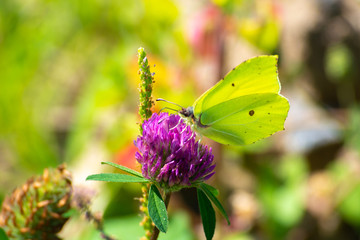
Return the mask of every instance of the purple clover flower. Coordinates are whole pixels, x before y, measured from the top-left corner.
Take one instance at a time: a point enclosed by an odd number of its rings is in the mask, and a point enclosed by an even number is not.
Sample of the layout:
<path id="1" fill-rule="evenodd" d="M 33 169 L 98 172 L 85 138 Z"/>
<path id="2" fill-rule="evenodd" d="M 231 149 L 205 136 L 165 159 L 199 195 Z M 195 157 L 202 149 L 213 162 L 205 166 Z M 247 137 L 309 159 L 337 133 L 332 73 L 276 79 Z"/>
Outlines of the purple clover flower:
<path id="1" fill-rule="evenodd" d="M 135 155 L 135 157 L 142 167 L 142 173 L 144 177 L 152 181 L 159 183 L 161 187 L 173 190 L 177 190 L 183 187 L 188 187 L 195 183 L 207 180 L 213 175 L 215 166 L 213 162 L 214 157 L 212 153 L 212 149 L 199 143 L 196 139 L 196 135 L 187 124 L 186 125 L 179 115 L 168 115 L 168 113 L 161 113 L 160 115 L 153 113 L 152 117 L 144 122 L 143 126 L 143 135 L 138 137 L 134 143 L 138 150 Z"/>

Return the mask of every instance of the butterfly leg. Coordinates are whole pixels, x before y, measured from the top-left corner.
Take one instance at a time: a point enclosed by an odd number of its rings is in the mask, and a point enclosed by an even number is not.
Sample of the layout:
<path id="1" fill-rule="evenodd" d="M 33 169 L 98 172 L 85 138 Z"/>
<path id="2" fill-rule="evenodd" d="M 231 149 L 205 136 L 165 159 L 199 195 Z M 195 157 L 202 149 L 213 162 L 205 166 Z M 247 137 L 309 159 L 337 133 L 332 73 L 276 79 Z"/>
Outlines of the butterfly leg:
<path id="1" fill-rule="evenodd" d="M 162 121 L 163 121 L 170 116 L 167 116 L 163 118 L 158 121 L 158 124 L 162 123 Z"/>
<path id="2" fill-rule="evenodd" d="M 179 120 L 177 124 L 173 127 L 168 130 L 172 130 L 178 127 L 181 122 L 181 118 L 179 118 Z M 183 132 L 182 130 L 181 134 Z"/>
<path id="3" fill-rule="evenodd" d="M 184 134 L 182 133 L 185 132 L 187 128 L 187 124 L 182 130 L 180 133 L 180 134 Z M 192 138 L 194 133 L 193 131 L 192 134 L 190 138 Z"/>
<path id="4" fill-rule="evenodd" d="M 200 149 L 202 137 L 202 135 L 200 135 L 200 137 L 198 141 L 197 155 L 199 158 L 200 156 Z"/>

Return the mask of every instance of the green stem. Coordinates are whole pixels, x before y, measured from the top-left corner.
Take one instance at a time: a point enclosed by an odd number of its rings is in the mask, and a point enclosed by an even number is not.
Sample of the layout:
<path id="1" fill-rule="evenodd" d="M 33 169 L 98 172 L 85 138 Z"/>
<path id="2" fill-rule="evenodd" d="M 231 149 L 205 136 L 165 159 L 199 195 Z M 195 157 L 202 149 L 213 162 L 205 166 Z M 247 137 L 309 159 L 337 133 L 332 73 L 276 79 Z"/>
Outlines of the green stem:
<path id="1" fill-rule="evenodd" d="M 144 48 L 138 48 L 138 60 L 140 80 L 140 87 L 139 85 L 140 97 L 139 111 L 140 119 L 140 135 L 143 132 L 142 125 L 144 121 L 151 117 L 152 113 L 151 109 L 153 105 L 152 96 L 152 92 L 153 76 L 150 71 L 150 67 L 148 62 Z M 141 199 L 142 203 L 141 210 L 144 216 L 142 222 L 145 232 L 145 238 L 148 239 L 152 234 L 153 229 L 152 224 L 151 218 L 149 216 L 147 207 L 149 187 L 148 184 L 143 184 L 142 188 L 143 194 Z"/>
<path id="2" fill-rule="evenodd" d="M 138 60 L 140 79 L 140 84 L 139 88 L 140 94 L 140 98 L 139 113 L 141 118 L 140 127 L 140 132 L 142 135 L 142 125 L 144 121 L 151 117 L 152 113 L 151 109 L 154 103 L 153 104 L 152 97 L 152 89 L 153 77 L 151 72 L 150 71 L 150 67 L 147 60 L 146 53 L 143 48 L 139 48 L 138 51 Z"/>

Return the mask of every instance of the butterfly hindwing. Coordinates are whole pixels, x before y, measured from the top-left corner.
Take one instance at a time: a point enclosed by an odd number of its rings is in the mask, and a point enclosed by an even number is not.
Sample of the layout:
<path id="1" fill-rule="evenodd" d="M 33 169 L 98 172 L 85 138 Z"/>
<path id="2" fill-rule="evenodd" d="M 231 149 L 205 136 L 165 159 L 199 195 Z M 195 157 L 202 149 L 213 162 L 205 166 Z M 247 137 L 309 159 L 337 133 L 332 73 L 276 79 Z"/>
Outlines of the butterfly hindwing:
<path id="1" fill-rule="evenodd" d="M 276 93 L 260 93 L 243 96 L 220 103 L 202 112 L 200 118 L 200 123 L 206 127 L 195 126 L 195 129 L 200 133 L 220 143 L 227 144 L 244 145 L 249 144 L 261 139 L 269 136 L 278 131 L 283 130 L 285 121 L 289 108 L 288 100 L 282 96 Z"/>

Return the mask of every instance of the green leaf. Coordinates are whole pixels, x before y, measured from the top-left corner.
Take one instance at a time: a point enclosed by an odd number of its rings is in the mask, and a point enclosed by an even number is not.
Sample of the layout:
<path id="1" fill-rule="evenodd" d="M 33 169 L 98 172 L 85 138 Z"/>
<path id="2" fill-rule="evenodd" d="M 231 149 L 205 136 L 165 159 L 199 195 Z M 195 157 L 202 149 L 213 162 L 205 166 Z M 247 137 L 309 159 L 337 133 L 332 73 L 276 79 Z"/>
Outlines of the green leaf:
<path id="1" fill-rule="evenodd" d="M 0 240 L 8 240 L 9 239 L 4 230 L 0 227 Z"/>
<path id="2" fill-rule="evenodd" d="M 61 217 L 68 218 L 75 216 L 77 213 L 78 215 L 78 210 L 74 209 L 76 208 L 72 208 L 61 215 L 63 216 Z"/>
<path id="3" fill-rule="evenodd" d="M 340 203 L 338 208 L 340 213 L 345 221 L 348 222 L 354 226 L 359 227 L 360 225 L 360 208 L 359 204 L 360 200 L 360 184 L 356 184 L 353 188 L 343 199 Z"/>
<path id="4" fill-rule="evenodd" d="M 112 166 L 121 170 L 128 173 L 133 175 L 139 177 L 143 178 L 142 174 L 136 171 L 131 169 L 124 166 L 122 166 L 112 162 L 101 162 L 101 164 L 106 164 Z"/>
<path id="5" fill-rule="evenodd" d="M 219 194 L 218 188 L 217 190 L 215 187 L 214 187 L 205 183 L 200 183 L 203 185 L 205 185 L 212 194 L 217 197 Z"/>
<path id="6" fill-rule="evenodd" d="M 151 185 L 148 198 L 148 207 L 149 215 L 152 220 L 157 228 L 162 232 L 166 233 L 168 225 L 168 219 L 166 207 L 164 202 L 159 191 L 155 185 Z"/>
<path id="7" fill-rule="evenodd" d="M 137 183 L 145 182 L 149 182 L 149 180 L 142 177 L 138 177 L 130 175 L 115 173 L 103 173 L 99 174 L 90 175 L 85 179 L 88 180 L 102 181 L 111 182 L 125 182 L 123 183 L 130 182 L 139 182 Z"/>
<path id="8" fill-rule="evenodd" d="M 202 221 L 203 223 L 203 227 L 205 235 L 207 240 L 211 240 L 214 234 L 216 221 L 215 212 L 210 201 L 203 191 L 201 189 L 197 189 L 198 202 Z"/>
<path id="9" fill-rule="evenodd" d="M 230 223 L 229 219 L 225 210 L 219 201 L 213 193 L 213 187 L 209 188 L 210 185 L 203 183 L 202 183 L 198 186 L 200 186 L 200 189 L 204 191 L 204 192 L 207 196 L 215 205 L 223 216 L 224 216 L 227 221 L 228 225 L 230 225 Z"/>

